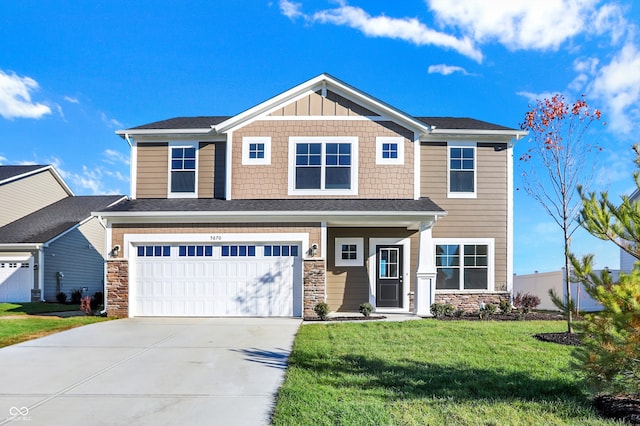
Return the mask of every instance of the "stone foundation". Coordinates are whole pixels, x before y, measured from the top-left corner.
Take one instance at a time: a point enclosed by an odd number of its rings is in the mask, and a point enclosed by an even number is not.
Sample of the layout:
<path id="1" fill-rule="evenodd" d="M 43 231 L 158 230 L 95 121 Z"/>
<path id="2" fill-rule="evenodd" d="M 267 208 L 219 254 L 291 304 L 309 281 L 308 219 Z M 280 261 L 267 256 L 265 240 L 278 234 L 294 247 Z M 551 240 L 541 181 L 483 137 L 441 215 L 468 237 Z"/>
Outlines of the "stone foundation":
<path id="1" fill-rule="evenodd" d="M 325 262 L 323 259 L 304 259 L 303 294 L 304 299 L 303 303 L 304 307 L 303 318 L 317 318 L 314 308 L 317 303 L 325 302 L 326 289 Z"/>
<path id="2" fill-rule="evenodd" d="M 128 283 L 128 261 L 124 259 L 107 260 L 107 269 L 106 296 L 107 316 L 112 317 L 128 317 L 129 313 L 128 292 L 129 294 Z"/>
<path id="3" fill-rule="evenodd" d="M 498 306 L 502 300 L 510 301 L 510 293 L 506 292 L 499 292 L 495 293 L 436 293 L 435 298 L 435 303 L 450 304 L 457 309 L 461 309 L 468 313 L 474 313 L 479 311 L 481 303 L 487 304 L 489 303 Z"/>

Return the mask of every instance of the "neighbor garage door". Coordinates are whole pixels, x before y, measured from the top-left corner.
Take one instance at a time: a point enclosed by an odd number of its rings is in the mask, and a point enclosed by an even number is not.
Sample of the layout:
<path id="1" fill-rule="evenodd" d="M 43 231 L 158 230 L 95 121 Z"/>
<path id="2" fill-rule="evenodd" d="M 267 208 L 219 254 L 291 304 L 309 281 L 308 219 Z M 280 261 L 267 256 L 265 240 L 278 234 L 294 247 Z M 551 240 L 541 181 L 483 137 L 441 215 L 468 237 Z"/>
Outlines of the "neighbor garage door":
<path id="1" fill-rule="evenodd" d="M 301 262 L 299 246 L 285 243 L 275 244 L 242 244 L 216 245 L 196 244 L 142 245 L 136 246 L 135 255 L 134 291 L 135 303 L 134 312 L 136 316 L 301 316 Z"/>
<path id="2" fill-rule="evenodd" d="M 33 278 L 32 258 L 20 259 L 0 260 L 0 302 L 29 302 L 31 298 L 31 290 L 33 286 Z"/>

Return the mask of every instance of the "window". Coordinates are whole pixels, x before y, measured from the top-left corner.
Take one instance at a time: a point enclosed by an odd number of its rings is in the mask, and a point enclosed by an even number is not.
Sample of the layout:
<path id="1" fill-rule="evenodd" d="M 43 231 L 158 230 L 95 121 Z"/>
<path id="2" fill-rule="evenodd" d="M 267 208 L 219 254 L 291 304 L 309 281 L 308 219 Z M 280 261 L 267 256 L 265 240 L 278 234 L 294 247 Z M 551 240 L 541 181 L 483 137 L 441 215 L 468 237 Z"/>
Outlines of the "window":
<path id="1" fill-rule="evenodd" d="M 400 165 L 404 164 L 404 137 L 376 137 L 376 164 L 383 165 Z"/>
<path id="2" fill-rule="evenodd" d="M 196 145 L 180 145 L 170 144 L 170 188 L 169 197 L 195 197 L 196 193 Z"/>
<path id="3" fill-rule="evenodd" d="M 242 152 L 242 165 L 271 165 L 271 137 L 243 137 Z"/>
<path id="4" fill-rule="evenodd" d="M 315 137 L 311 138 L 291 137 L 290 142 L 289 194 L 294 195 L 311 195 L 321 193 L 331 195 L 357 195 L 357 138 L 351 137 Z"/>
<path id="5" fill-rule="evenodd" d="M 363 266 L 364 252 L 364 238 L 335 238 L 335 266 Z"/>
<path id="6" fill-rule="evenodd" d="M 449 197 L 475 197 L 476 191 L 475 153 L 476 149 L 475 144 L 465 144 L 449 144 Z"/>
<path id="7" fill-rule="evenodd" d="M 436 290 L 489 290 L 493 289 L 491 273 L 493 258 L 493 243 L 476 241 L 461 243 L 447 242 L 436 244 L 436 266 L 437 270 L 436 285 Z"/>
<path id="8" fill-rule="evenodd" d="M 179 257 L 211 257 L 213 254 L 213 246 L 209 245 L 180 245 L 179 248 Z"/>
<path id="9" fill-rule="evenodd" d="M 255 248 L 257 247 L 254 245 L 221 245 L 221 251 L 222 257 L 245 257 L 250 256 L 252 257 L 256 255 Z"/>
<path id="10" fill-rule="evenodd" d="M 298 257 L 298 245 L 264 245 L 264 257 L 270 257 L 287 256 Z"/>
<path id="11" fill-rule="evenodd" d="M 148 245 L 146 246 L 137 246 L 137 253 L 138 257 L 170 257 L 170 246 L 166 245 Z"/>

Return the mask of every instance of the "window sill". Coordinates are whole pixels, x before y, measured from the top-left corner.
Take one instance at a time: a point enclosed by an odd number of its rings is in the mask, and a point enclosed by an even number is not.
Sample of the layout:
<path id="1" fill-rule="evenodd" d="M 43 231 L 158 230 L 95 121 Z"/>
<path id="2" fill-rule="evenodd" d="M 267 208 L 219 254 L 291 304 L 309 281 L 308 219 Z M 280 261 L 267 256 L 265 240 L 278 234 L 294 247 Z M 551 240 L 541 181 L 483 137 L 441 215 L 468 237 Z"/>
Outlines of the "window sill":
<path id="1" fill-rule="evenodd" d="M 476 199 L 477 197 L 477 193 L 473 192 L 474 193 L 458 192 L 449 192 L 447 195 L 448 198 L 472 199 Z"/>

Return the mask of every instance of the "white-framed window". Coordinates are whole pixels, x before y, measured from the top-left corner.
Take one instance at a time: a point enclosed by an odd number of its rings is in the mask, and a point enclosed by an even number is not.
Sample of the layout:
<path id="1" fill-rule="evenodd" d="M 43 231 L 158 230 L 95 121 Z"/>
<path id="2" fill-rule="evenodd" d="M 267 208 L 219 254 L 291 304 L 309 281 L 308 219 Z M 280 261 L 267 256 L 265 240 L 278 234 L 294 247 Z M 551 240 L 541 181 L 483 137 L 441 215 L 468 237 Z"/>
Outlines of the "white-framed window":
<path id="1" fill-rule="evenodd" d="M 169 185 L 168 198 L 195 198 L 197 194 L 197 143 L 191 142 L 169 142 Z"/>
<path id="2" fill-rule="evenodd" d="M 492 291 L 494 287 L 494 239 L 434 239 L 435 249 L 435 263 L 437 272 L 436 279 L 436 290 L 467 291 Z"/>
<path id="3" fill-rule="evenodd" d="M 477 191 L 477 161 L 476 142 L 448 142 L 448 194 L 449 198 L 475 198 Z"/>
<path id="4" fill-rule="evenodd" d="M 289 195 L 357 195 L 358 155 L 358 137 L 290 137 L 289 142 Z"/>
<path id="5" fill-rule="evenodd" d="M 400 165 L 404 164 L 404 137 L 376 137 L 376 164 L 383 165 Z"/>
<path id="6" fill-rule="evenodd" d="M 242 144 L 242 165 L 271 165 L 271 137 L 243 137 Z"/>
<path id="7" fill-rule="evenodd" d="M 363 266 L 364 258 L 364 238 L 352 238 L 341 237 L 339 238 L 335 238 L 335 266 Z"/>

